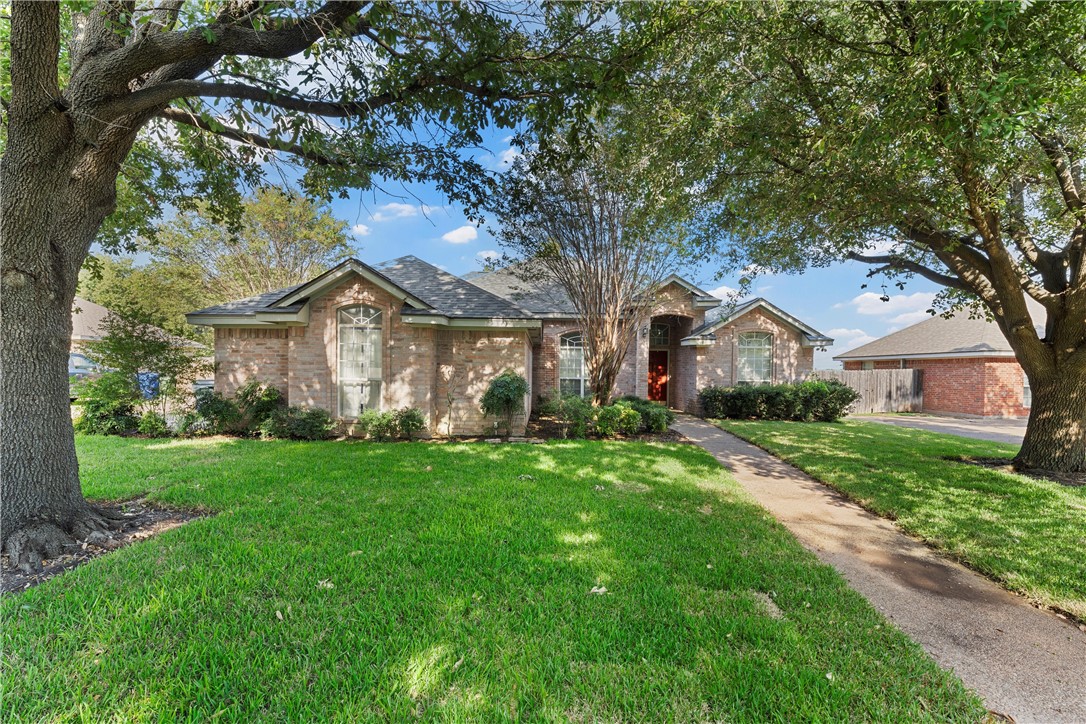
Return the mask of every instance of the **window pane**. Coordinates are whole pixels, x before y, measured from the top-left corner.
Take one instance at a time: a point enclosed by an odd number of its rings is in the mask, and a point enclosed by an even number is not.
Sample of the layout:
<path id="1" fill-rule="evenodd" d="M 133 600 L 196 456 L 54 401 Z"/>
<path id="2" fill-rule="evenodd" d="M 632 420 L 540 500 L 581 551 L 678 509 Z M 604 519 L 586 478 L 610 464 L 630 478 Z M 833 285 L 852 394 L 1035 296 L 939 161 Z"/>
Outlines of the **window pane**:
<path id="1" fill-rule="evenodd" d="M 670 325 L 663 323 L 654 323 L 650 325 L 650 345 L 659 346 L 666 346 L 670 344 Z"/>
<path id="2" fill-rule="evenodd" d="M 582 396 L 582 381 L 578 379 L 561 379 L 559 385 L 559 391 L 562 396 L 573 395 Z"/>
<path id="3" fill-rule="evenodd" d="M 772 378 L 772 334 L 761 332 L 746 332 L 739 335 L 738 346 L 739 344 L 737 370 L 739 383 L 761 383 L 770 382 Z"/>
<path id="4" fill-rule="evenodd" d="M 585 373 L 583 339 L 580 334 L 570 334 L 560 338 L 558 359 L 559 394 L 564 395 L 576 395 L 583 396 L 586 388 L 584 379 Z"/>
<path id="5" fill-rule="evenodd" d="M 338 311 L 338 357 L 339 407 L 340 415 L 347 417 L 357 417 L 363 408 L 380 408 L 382 384 L 382 366 L 383 354 L 381 325 L 382 317 L 380 310 L 367 306 L 344 307 Z"/>

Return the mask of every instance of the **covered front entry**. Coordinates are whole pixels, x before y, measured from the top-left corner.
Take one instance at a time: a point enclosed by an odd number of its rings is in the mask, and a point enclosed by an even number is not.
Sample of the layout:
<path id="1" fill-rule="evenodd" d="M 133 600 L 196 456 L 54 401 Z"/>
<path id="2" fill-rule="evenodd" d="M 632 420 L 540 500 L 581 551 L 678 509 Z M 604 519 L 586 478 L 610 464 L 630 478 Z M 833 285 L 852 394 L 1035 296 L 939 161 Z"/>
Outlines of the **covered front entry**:
<path id="1" fill-rule="evenodd" d="M 664 403 L 668 403 L 669 354 L 669 350 L 649 350 L 648 379 L 648 399 Z"/>

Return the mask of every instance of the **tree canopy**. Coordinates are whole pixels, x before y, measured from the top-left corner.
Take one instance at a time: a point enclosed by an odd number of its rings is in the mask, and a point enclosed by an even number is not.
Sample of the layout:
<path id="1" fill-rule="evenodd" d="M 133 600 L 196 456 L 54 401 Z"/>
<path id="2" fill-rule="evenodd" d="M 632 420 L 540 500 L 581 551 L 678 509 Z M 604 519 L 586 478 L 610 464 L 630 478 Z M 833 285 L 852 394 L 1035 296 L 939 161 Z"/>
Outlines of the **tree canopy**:
<path id="1" fill-rule="evenodd" d="M 749 264 L 790 271 L 846 259 L 863 261 L 899 281 L 916 275 L 943 285 L 942 306 L 976 305 L 996 320 L 1033 384 L 1034 409 L 1020 461 L 1036 467 L 1086 469 L 1086 160 L 1086 7 L 1081 3 L 756 3 L 622 7 L 629 27 L 653 34 L 663 21 L 680 29 L 656 47 L 656 62 L 632 83 L 625 119 L 630 141 L 646 158 L 682 156 L 674 184 L 675 191 L 704 211 L 702 233 L 720 243 L 724 261 L 736 269 Z M 1027 298 L 1043 306 L 1048 321 L 1036 328 Z"/>

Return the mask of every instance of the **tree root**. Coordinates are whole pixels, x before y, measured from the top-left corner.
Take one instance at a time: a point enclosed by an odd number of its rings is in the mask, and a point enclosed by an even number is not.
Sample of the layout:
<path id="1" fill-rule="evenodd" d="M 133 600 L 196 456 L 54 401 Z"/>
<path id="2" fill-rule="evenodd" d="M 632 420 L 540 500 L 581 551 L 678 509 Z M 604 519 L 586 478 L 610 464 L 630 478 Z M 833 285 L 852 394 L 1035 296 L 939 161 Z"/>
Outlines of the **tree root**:
<path id="1" fill-rule="evenodd" d="M 109 532 L 120 527 L 121 517 L 111 512 L 103 511 L 88 505 L 65 522 L 42 520 L 32 521 L 9 535 L 3 542 L 3 550 L 12 564 L 26 573 L 41 571 L 43 560 L 55 559 L 67 550 L 85 545 L 93 545 L 105 548 L 112 548 L 118 545 Z"/>

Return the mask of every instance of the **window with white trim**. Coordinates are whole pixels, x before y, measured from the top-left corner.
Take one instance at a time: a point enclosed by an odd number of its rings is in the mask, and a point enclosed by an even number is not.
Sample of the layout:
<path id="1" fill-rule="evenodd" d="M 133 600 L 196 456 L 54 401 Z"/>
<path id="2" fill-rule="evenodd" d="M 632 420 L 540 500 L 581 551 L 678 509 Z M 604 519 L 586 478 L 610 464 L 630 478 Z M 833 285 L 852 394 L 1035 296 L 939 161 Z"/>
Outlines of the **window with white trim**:
<path id="1" fill-rule="evenodd" d="M 559 388 L 559 393 L 563 396 L 569 395 L 586 396 L 589 391 L 586 376 L 586 372 L 583 337 L 579 332 L 562 335 L 559 340 L 558 368 Z"/>
<path id="2" fill-rule="evenodd" d="M 738 374 L 737 383 L 742 384 L 761 384 L 770 382 L 772 378 L 772 334 L 765 332 L 741 332 L 738 337 L 738 361 L 737 368 Z"/>
<path id="3" fill-rule="evenodd" d="M 382 338 L 382 314 L 379 309 L 363 305 L 341 308 L 338 312 L 338 378 L 339 416 L 347 418 L 358 418 L 363 409 L 379 409 L 383 385 L 382 364 L 383 355 Z"/>
<path id="4" fill-rule="evenodd" d="M 1032 405 L 1032 395 L 1030 382 L 1027 376 L 1023 375 L 1023 407 L 1029 409 Z"/>

